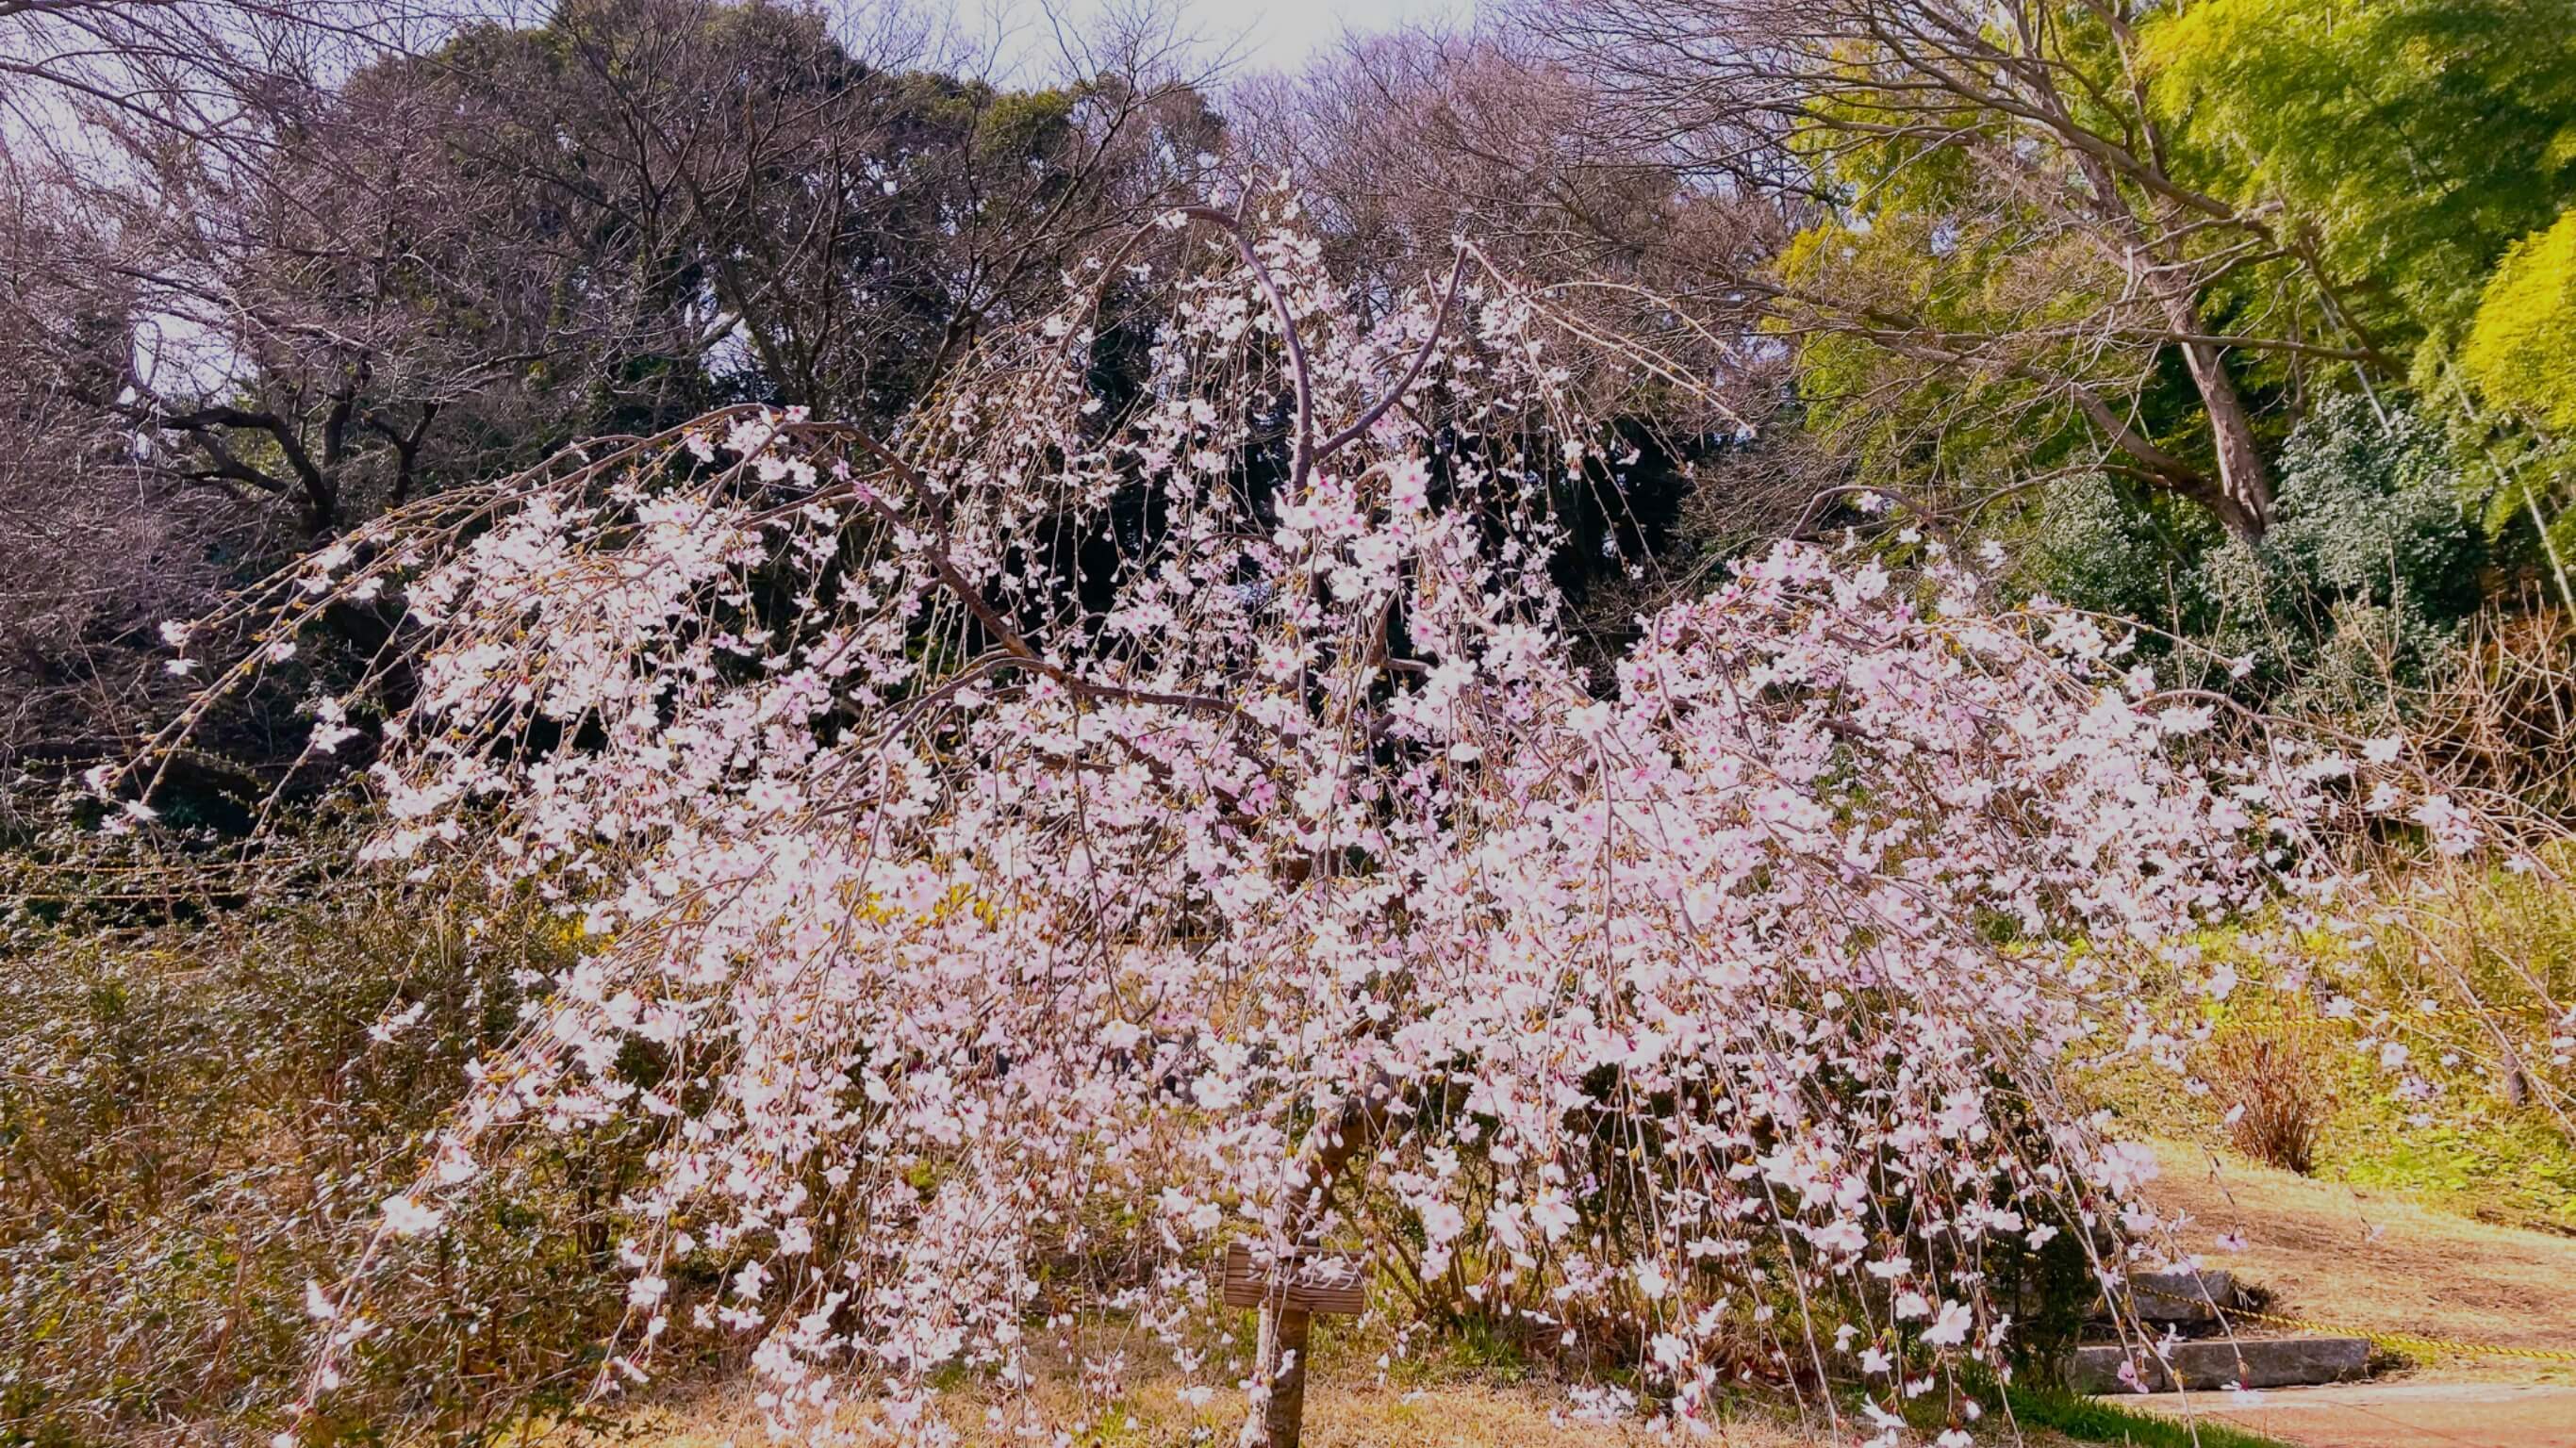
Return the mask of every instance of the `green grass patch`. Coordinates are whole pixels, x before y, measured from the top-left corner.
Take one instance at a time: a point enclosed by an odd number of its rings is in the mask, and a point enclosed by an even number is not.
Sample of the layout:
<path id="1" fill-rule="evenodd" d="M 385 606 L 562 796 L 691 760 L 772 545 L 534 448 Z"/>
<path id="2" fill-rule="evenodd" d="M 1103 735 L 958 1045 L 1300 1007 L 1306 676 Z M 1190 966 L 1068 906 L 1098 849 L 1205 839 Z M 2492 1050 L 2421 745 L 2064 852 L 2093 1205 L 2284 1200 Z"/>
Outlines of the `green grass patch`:
<path id="1" fill-rule="evenodd" d="M 2531 1111 L 2514 1111 L 2480 1103 L 2450 1119 L 2410 1122 L 2407 1105 L 2377 1094 L 2354 1092 L 2326 1124 L 2319 1153 L 2334 1175 L 2359 1186 L 2403 1191 L 2431 1206 L 2484 1221 L 2576 1234 L 2576 1152 L 2552 1124 Z"/>
<path id="2" fill-rule="evenodd" d="M 2008 1394 L 2012 1413 L 2024 1428 L 2045 1428 L 2082 1442 L 2131 1445 L 2135 1448 L 2291 1448 L 2280 1440 L 2205 1420 L 2188 1422 L 2152 1413 L 2125 1409 L 2096 1398 L 2064 1393 L 2036 1393 L 2015 1389 Z"/>
<path id="3" fill-rule="evenodd" d="M 2073 1082 L 2082 1094 L 2118 1113 L 2133 1133 L 2235 1149 L 2277 1165 L 2298 1165 L 2264 1146 L 2283 1137 L 2253 1128 L 2283 1115 L 2263 1107 L 2292 1105 L 2307 1124 L 2307 1171 L 2320 1179 L 2403 1193 L 2424 1205 L 2500 1225 L 2576 1233 L 2576 1146 L 2547 1102 L 2576 1086 L 2554 1046 L 2561 1000 L 2576 989 L 2576 894 L 2504 867 L 2428 869 L 2381 886 L 2407 923 L 2359 950 L 2324 937 L 2302 938 L 2295 961 L 2266 960 L 2238 928 L 2213 929 L 2191 939 L 2207 960 L 2235 965 L 2243 980 L 2223 1002 L 2161 1001 L 2165 1008 L 2202 1015 L 2211 1038 L 2192 1052 L 2190 1069 L 2209 1089 L 2189 1093 L 2160 1065 L 2116 1055 L 2084 1066 Z M 2221 1117 L 2232 1105 L 2250 1109 L 2234 1130 Z M 2554 856 L 2557 869 L 2576 871 L 2576 849 Z M 2402 1070 L 2381 1058 L 2391 1045 L 2405 1048 Z"/>

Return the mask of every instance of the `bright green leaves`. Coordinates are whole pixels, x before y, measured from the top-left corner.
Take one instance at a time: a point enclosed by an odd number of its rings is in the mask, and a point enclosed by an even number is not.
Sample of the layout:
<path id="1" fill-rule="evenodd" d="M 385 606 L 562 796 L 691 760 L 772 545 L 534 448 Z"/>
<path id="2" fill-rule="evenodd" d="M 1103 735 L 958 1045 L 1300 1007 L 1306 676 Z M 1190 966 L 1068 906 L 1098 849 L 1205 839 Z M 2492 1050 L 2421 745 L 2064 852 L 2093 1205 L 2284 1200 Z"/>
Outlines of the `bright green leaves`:
<path id="1" fill-rule="evenodd" d="M 2155 111 L 2176 142 L 2175 168 L 2197 185 L 2243 205 L 2281 204 L 2290 215 L 2289 235 L 2314 247 L 2356 321 L 2402 346 L 2455 329 L 2477 305 L 2480 284 L 2510 242 L 2554 219 L 2576 196 L 2576 20 L 2564 0 L 2199 0 L 2151 23 L 2142 33 Z"/>
<path id="2" fill-rule="evenodd" d="M 1771 330 L 1796 338 L 1799 384 L 1810 426 L 1860 462 L 1863 476 L 1895 484 L 1995 485 L 2028 465 L 2047 466 L 2091 437 L 2083 424 L 2051 398 L 2051 377 L 2085 369 L 2100 355 L 2085 324 L 2109 285 L 2097 258 L 2066 235 L 1999 217 L 1992 209 L 1888 207 L 1861 225 L 1821 224 L 1800 234 L 1777 262 L 1777 275 L 1791 294 L 1775 314 Z"/>
<path id="3" fill-rule="evenodd" d="M 2488 404 L 2531 424 L 2559 433 L 2576 432 L 2576 209 L 2570 209 L 2545 231 L 2538 231 L 2511 247 L 2486 287 L 2457 360 L 2461 371 Z"/>
<path id="4" fill-rule="evenodd" d="M 2154 103 L 2176 138 L 2179 164 L 2206 173 L 2202 184 L 2240 204 L 2281 207 L 2284 236 L 2316 261 L 2311 271 L 2329 301 L 2386 352 L 2415 351 L 2414 377 L 2451 415 L 2470 493 L 2486 496 L 2489 532 L 2537 543 L 2539 557 L 2563 581 L 2562 544 L 2576 540 L 2555 499 L 2568 464 L 2563 437 L 2576 427 L 2576 157 L 2576 17 L 2565 0 L 2197 0 L 2146 29 Z"/>

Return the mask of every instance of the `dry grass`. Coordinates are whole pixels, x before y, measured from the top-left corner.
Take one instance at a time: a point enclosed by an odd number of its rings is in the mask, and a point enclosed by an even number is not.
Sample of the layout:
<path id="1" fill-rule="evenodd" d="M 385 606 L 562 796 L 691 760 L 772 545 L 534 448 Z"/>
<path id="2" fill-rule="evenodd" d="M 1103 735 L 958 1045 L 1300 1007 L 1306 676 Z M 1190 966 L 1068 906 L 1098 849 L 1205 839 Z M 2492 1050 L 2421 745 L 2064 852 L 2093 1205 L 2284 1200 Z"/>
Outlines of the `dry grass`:
<path id="1" fill-rule="evenodd" d="M 2223 1153 L 2170 1144 L 2159 1148 L 2163 1169 L 2156 1194 L 2166 1210 L 2189 1213 L 2182 1244 L 2276 1294 L 2274 1310 L 2363 1329 L 2510 1347 L 2576 1350 L 2576 1239 L 2478 1223 L 2416 1205 L 2395 1193 L 2306 1178 Z M 1469 1377 L 1411 1388 L 1378 1384 L 1357 1359 L 1336 1368 L 1328 1359 L 1309 1398 L 1307 1443 L 1314 1448 L 1614 1448 L 1657 1441 L 1630 1429 L 1564 1420 L 1562 1395 L 1541 1382 L 1497 1383 Z M 1196 1411 L 1179 1402 L 1169 1382 L 1149 1383 L 1113 1405 L 1084 1411 L 1066 1391 L 1041 1393 L 1051 1422 L 1088 1419 L 1076 1440 L 1090 1448 L 1163 1448 L 1230 1443 L 1241 1404 L 1225 1393 Z M 744 1388 L 726 1386 L 640 1410 L 598 1443 L 640 1448 L 763 1448 L 768 1438 Z M 2426 1376 L 2576 1383 L 2576 1367 L 2519 1359 L 2459 1356 L 2429 1362 Z M 1784 1417 L 1750 1408 L 1712 1442 L 1732 1448 L 1795 1448 L 1827 1441 Z M 1033 1441 L 973 1423 L 980 1410 L 962 1393 L 957 1421 L 974 1448 L 998 1448 Z M 2229 1230 L 2248 1238 L 2243 1253 L 2221 1252 L 2214 1239 Z M 2028 1443 L 2064 1443 L 2052 1434 L 2032 1433 Z"/>
<path id="2" fill-rule="evenodd" d="M 2274 1312 L 2383 1332 L 2507 1347 L 2576 1351 L 2576 1239 L 2483 1224 L 2416 1205 L 2396 1194 L 2300 1176 L 2192 1146 L 2160 1146 L 2163 1170 L 2155 1194 L 2165 1210 L 2189 1213 L 2182 1244 L 2276 1294 Z M 2461 1356 L 2434 1363 L 2446 1375 L 2506 1376 L 2529 1381 L 2576 1381 L 2576 1367 L 2529 1360 Z M 2241 1254 L 2220 1251 L 2214 1239 L 2228 1230 L 2243 1234 L 2249 1244 Z"/>
<path id="3" fill-rule="evenodd" d="M 1540 1386 L 1460 1383 L 1413 1389 L 1326 1381 L 1310 1390 L 1305 1441 L 1312 1448 L 1618 1448 L 1666 1441 L 1622 1427 L 1562 1420 L 1552 1396 Z M 1178 1403 L 1167 1386 L 1145 1388 L 1086 1426 L 1076 1441 L 1108 1448 L 1157 1448 L 1230 1443 L 1242 1412 L 1239 1398 L 1223 1394 L 1195 1412 Z M 632 1448 L 767 1448 L 768 1437 L 744 1390 L 730 1389 L 639 1414 L 625 1425 Z M 1796 1448 L 1824 1440 L 1763 1417 L 1746 1416 L 1704 1442 L 1729 1448 Z M 966 1441 L 978 1448 L 1017 1448 L 1031 1440 L 988 1430 L 968 1432 Z"/>
<path id="4" fill-rule="evenodd" d="M 2225 1127 L 2229 1140 L 2239 1150 L 2265 1164 L 2303 1175 L 2314 1172 L 2316 1137 L 2334 1105 L 2326 1072 L 2307 1036 L 2240 1029 L 2223 1034 L 2211 1044 L 2211 1073 L 2227 1099 L 2235 1102 L 2242 1113 Z"/>

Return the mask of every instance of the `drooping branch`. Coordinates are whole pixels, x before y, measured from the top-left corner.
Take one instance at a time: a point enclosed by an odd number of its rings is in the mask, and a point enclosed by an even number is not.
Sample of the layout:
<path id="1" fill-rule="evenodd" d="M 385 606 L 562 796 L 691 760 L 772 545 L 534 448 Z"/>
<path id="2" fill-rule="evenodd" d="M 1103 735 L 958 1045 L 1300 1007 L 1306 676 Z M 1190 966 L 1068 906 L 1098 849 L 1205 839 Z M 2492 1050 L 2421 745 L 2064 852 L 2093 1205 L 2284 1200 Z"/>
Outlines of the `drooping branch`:
<path id="1" fill-rule="evenodd" d="M 1402 373 L 1377 401 L 1366 408 L 1353 422 L 1324 442 L 1317 450 L 1312 462 L 1320 463 L 1365 434 L 1369 428 L 1406 394 L 1429 360 L 1446 326 L 1467 265 L 1468 250 L 1461 244 L 1432 318 L 1429 332 Z"/>
<path id="2" fill-rule="evenodd" d="M 1264 295 L 1279 326 L 1290 366 L 1295 421 L 1289 487 L 1302 488 L 1313 468 L 1360 437 L 1405 395 L 1428 362 L 1446 329 L 1469 257 L 1469 249 L 1461 243 L 1424 339 L 1399 377 L 1349 424 L 1318 445 L 1314 440 L 1314 387 L 1304 337 L 1283 291 L 1259 254 L 1242 218 L 1210 206 L 1179 207 L 1175 214 L 1221 229 L 1233 243 L 1238 255 Z"/>

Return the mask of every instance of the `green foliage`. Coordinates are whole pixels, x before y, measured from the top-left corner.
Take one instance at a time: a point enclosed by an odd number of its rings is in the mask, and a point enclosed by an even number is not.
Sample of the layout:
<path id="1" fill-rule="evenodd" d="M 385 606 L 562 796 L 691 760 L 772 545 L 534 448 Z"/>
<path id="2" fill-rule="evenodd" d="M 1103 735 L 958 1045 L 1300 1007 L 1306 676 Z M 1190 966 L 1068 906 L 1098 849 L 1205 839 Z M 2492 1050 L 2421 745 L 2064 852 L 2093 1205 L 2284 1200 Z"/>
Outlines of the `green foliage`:
<path id="1" fill-rule="evenodd" d="M 2165 11 L 2144 33 L 2156 111 L 2183 151 L 2175 166 L 2202 186 L 2246 205 L 2278 198 L 2292 213 L 2291 235 L 2312 234 L 2328 271 L 2348 290 L 2347 307 L 2381 337 L 2405 343 L 2459 327 L 2476 305 L 2481 283 L 2512 241 L 2548 223 L 2576 197 L 2576 48 L 2568 44 L 2570 16 L 2560 0 L 2202 0 Z"/>
<path id="2" fill-rule="evenodd" d="M 974 151 L 981 157 L 1042 165 L 1053 160 L 1075 117 L 1076 97 L 1063 89 L 1042 92 L 989 94 L 978 98 L 983 102 L 968 118 Z"/>
<path id="3" fill-rule="evenodd" d="M 2576 203 L 2576 57 L 2560 0 L 2200 0 L 2199 4 L 2048 11 L 2048 25 L 1994 37 L 2006 52 L 2036 51 L 2060 78 L 2037 111 L 1981 103 L 1979 88 L 1906 88 L 1899 40 L 1850 41 L 1844 69 L 1803 112 L 1792 138 L 1833 210 L 1784 249 L 1775 270 L 1788 295 L 1776 324 L 1798 338 L 1799 388 L 1818 429 L 1855 459 L 1862 480 L 1981 491 L 2086 464 L 2118 416 L 2129 431 L 2116 464 L 2142 483 L 2188 496 L 2217 470 L 2216 425 L 2238 409 L 2188 376 L 2170 328 L 2278 343 L 2228 347 L 2222 363 L 2257 451 L 2269 456 L 2307 414 L 2358 388 L 2358 368 L 2394 374 L 2412 351 L 2445 358 L 2480 314 L 2479 384 L 2532 421 L 2576 411 L 2566 266 L 2539 233 Z M 2183 514 L 2098 492 L 2052 523 L 2063 541 L 2088 530 L 2126 598 L 2146 587 L 2161 613 L 2279 603 L 2269 582 L 2197 604 L 2130 552 L 2203 550 Z M 2427 639 L 2405 607 L 2337 583 L 2320 596 L 2359 613 L 2338 635 L 2377 634 L 2374 652 L 2418 655 Z M 2187 320 L 2146 307 L 2123 249 L 2188 282 Z M 2540 478 L 2498 468 L 2484 495 L 2505 501 L 2564 472 L 2553 453 Z M 2111 515 L 2144 532 L 2115 539 Z M 2076 387 L 2109 406 L 2078 410 Z"/>
<path id="4" fill-rule="evenodd" d="M 2105 479 L 2062 490 L 2044 507 L 2029 555 L 2035 581 L 2053 595 L 2079 606 L 2149 621 L 2198 645 L 2177 660 L 2250 659 L 2243 678 L 2213 678 L 2265 703 L 2353 716 L 2385 709 L 2392 685 L 2420 681 L 2443 663 L 2461 625 L 2481 605 L 2484 538 L 2461 502 L 2466 486 L 2442 434 L 2402 407 L 2381 414 L 2363 395 L 2333 397 L 2294 432 L 2280 454 L 2275 522 L 2259 546 L 2228 537 L 2197 512 L 2127 492 Z"/>
<path id="5" fill-rule="evenodd" d="M 2203 514 L 2100 475 L 2088 475 L 2053 490 L 2040 507 L 2022 553 L 2024 569 L 2036 588 L 2073 606 L 2146 622 L 2187 635 L 2209 627 L 2214 613 L 2202 571 L 2207 556 L 2224 542 L 2220 528 Z"/>
<path id="6" fill-rule="evenodd" d="M 1855 42 L 1847 81 L 1894 72 L 1887 88 L 1857 85 L 1818 96 L 1791 140 L 1835 205 L 1831 216 L 1795 236 L 1773 264 L 1792 301 L 1773 325 L 1798 335 L 1798 386 L 1813 430 L 1855 458 L 1865 480 L 1987 487 L 2071 463 L 2100 440 L 2060 385 L 2068 378 L 2135 403 L 2140 430 L 2174 454 L 2211 464 L 2199 398 L 2180 368 L 2157 365 L 2134 343 L 2104 346 L 2098 323 L 2136 285 L 2048 189 L 2078 167 L 2062 139 L 2022 126 L 2000 109 L 1923 100 L 1901 66 Z M 2118 135 L 2124 122 L 2084 98 L 2121 92 L 2123 48 L 2095 11 L 2058 14 L 2035 48 L 2076 83 L 2064 87 L 2076 123 Z M 2009 151 L 2030 158 L 2022 175 L 1995 158 Z M 1920 106 L 1929 111 L 1910 126 L 1889 123 Z"/>
<path id="7" fill-rule="evenodd" d="M 2149 115 L 2136 25 L 2155 5 L 2035 9 L 1977 18 L 1997 62 L 1972 62 L 1897 25 L 1845 43 L 1839 68 L 1821 66 L 1790 137 L 1832 210 L 1781 253 L 1776 325 L 1797 337 L 1800 392 L 1824 432 L 1857 456 L 1863 480 L 1978 494 L 2102 465 L 2221 513 L 2255 533 L 2266 508 L 2263 459 L 2309 390 L 2347 365 L 2312 345 L 2329 324 L 2297 253 L 2276 244 L 2263 208 L 2215 199 L 2188 165 L 2199 153 L 2169 147 Z M 2243 345 L 2212 346 L 2211 336 L 2245 337 Z"/>
<path id="8" fill-rule="evenodd" d="M 2416 361 L 2415 376 L 2428 396 L 2441 402 L 2456 453 L 2471 464 L 2486 503 L 2480 521 L 2497 554 L 2549 579 L 2557 603 L 2576 609 L 2566 561 L 2576 554 L 2576 512 L 2563 501 L 2576 471 L 2576 208 L 2554 225 L 2515 244 L 2489 281 L 2467 335 L 2455 349 L 2426 348 Z"/>
<path id="9" fill-rule="evenodd" d="M 1775 264 L 1786 285 L 1866 310 L 1890 331 L 1922 327 L 1964 336 L 2034 334 L 2076 322 L 2098 302 L 2095 260 L 2063 237 L 2042 239 L 2032 219 L 1986 214 L 1986 225 L 1964 230 L 1945 209 L 1902 209 L 1932 199 L 1919 185 L 1874 187 L 1851 221 L 1820 224 L 1798 235 Z M 2009 478 L 2018 469 L 2056 467 L 2092 438 L 2081 418 L 2049 398 L 2046 384 L 2012 368 L 1959 366 L 1896 351 L 1854 331 L 1826 328 L 1806 333 L 1797 345 L 1797 383 L 1809 429 L 1855 461 L 1864 479 L 1901 484 L 1924 480 L 1975 485 Z M 2044 360 L 2079 370 L 2071 355 Z M 2042 358 L 2024 355 L 2023 365 L 2038 367 Z"/>
<path id="10" fill-rule="evenodd" d="M 2204 1419 L 2187 1422 L 2148 1412 L 2128 1410 L 2100 1399 L 2055 1392 L 2032 1392 L 2014 1388 L 2006 1395 L 2012 1414 L 2022 1427 L 2048 1429 L 2080 1442 L 2129 1445 L 2133 1448 L 2289 1448 L 2281 1441 Z"/>
<path id="11" fill-rule="evenodd" d="M 2576 1153 L 2554 1125 L 2480 1099 L 2455 1117 L 2425 1122 L 2409 1120 L 2416 1112 L 2380 1093 L 2331 1119 L 2324 1144 L 2327 1159 L 2340 1163 L 2339 1177 L 2359 1186 L 2394 1189 L 2464 1215 L 2517 1226 L 2576 1233 Z"/>
<path id="12" fill-rule="evenodd" d="M 1996 1274 L 1998 1281 L 2011 1283 L 2017 1315 L 2007 1349 L 2018 1382 L 2058 1386 L 2085 1322 L 2102 1303 L 2102 1291 L 2087 1245 L 2088 1225 L 2071 1217 L 2056 1224 L 2061 1229 L 2042 1246 L 2032 1249 L 2023 1237 L 2002 1233 L 1989 1238 L 1981 1267 Z"/>
<path id="13" fill-rule="evenodd" d="M 2439 1089 L 2431 1102 L 2394 1095 L 2392 1076 L 2355 1057 L 2340 1091 L 2346 1107 L 2330 1118 L 2321 1143 L 2323 1157 L 2357 1182 L 2401 1188 L 2468 1214 L 2517 1225 L 2576 1232 L 2576 1138 L 2546 1101 L 2571 1085 L 2569 1060 L 2533 1046 L 2564 1033 L 2563 1003 L 2576 988 L 2576 900 L 2549 880 L 2503 867 L 2461 865 L 2428 873 L 2415 883 L 2416 928 L 2388 939 L 2338 972 L 2347 989 L 2377 1010 L 2361 1019 L 2361 1029 L 2384 1031 L 2410 1048 L 2412 1068 Z M 2517 1059 L 2501 1054 L 2500 1042 L 2524 1042 L 2529 1053 Z M 2572 857 L 2562 846 L 2550 852 L 2561 870 Z M 2439 1012 L 2418 1009 L 2424 999 L 2441 1003 Z"/>
<path id="14" fill-rule="evenodd" d="M 2438 625 L 2473 613 L 2480 601 L 2478 541 L 2461 507 L 2461 478 L 2440 434 L 2403 408 L 2377 409 L 2363 395 L 2347 394 L 2324 403 L 2290 438 L 2279 460 L 2279 517 L 2263 545 L 2272 573 L 2291 575 L 2311 595 L 2410 609 Z"/>
<path id="15" fill-rule="evenodd" d="M 2407 411 L 2391 410 L 2384 421 L 2367 398 L 2351 393 L 2329 401 L 2294 433 L 2280 460 L 2275 526 L 2257 548 L 2230 539 L 2210 554 L 2204 571 L 2219 616 L 2214 640 L 2226 655 L 2254 657 L 2261 687 L 2281 707 L 2365 717 L 2389 708 L 2391 686 L 2420 683 L 2442 665 L 2461 625 L 2479 606 L 2483 537 L 2462 507 L 2463 482 L 2438 433 Z"/>
<path id="16" fill-rule="evenodd" d="M 2536 231 L 2510 248 L 2487 285 L 2458 358 L 2459 368 L 2488 404 L 2552 432 L 2576 434 L 2576 209 L 2570 209 L 2545 231 Z"/>
<path id="17" fill-rule="evenodd" d="M 2315 1093 L 2314 1176 L 2402 1192 L 2428 1206 L 2481 1220 L 2553 1232 L 2576 1232 L 2576 1142 L 2553 1105 L 2570 1086 L 2569 1063 L 2539 1046 L 2563 1031 L 2561 1002 L 2576 990 L 2576 901 L 2554 882 L 2504 866 L 2427 861 L 2389 882 L 2382 904 L 2395 925 L 2366 947 L 2315 932 L 2288 962 L 2247 947 L 2236 928 L 2210 931 L 2189 942 L 2205 959 L 2237 968 L 2244 978 L 2225 1000 L 2202 1003 L 2208 1038 L 2194 1051 L 2190 1069 L 2215 1089 L 2198 1095 L 2174 1092 L 2170 1077 L 2130 1061 L 2086 1071 L 2081 1088 L 2140 1132 L 2167 1140 L 2240 1145 L 2222 1113 L 2247 1102 L 2247 1087 L 2228 1061 L 2247 1041 L 2273 1042 Z M 2377 1048 L 2392 1042 L 2409 1053 L 2403 1070 L 2389 1069 Z M 2548 852 L 2562 870 L 2572 856 L 2561 846 Z M 2351 1008 L 2326 1010 L 2339 997 Z"/>

